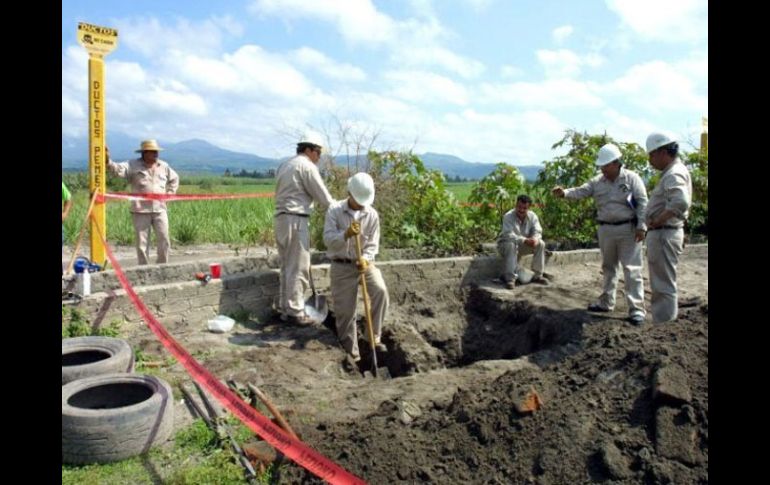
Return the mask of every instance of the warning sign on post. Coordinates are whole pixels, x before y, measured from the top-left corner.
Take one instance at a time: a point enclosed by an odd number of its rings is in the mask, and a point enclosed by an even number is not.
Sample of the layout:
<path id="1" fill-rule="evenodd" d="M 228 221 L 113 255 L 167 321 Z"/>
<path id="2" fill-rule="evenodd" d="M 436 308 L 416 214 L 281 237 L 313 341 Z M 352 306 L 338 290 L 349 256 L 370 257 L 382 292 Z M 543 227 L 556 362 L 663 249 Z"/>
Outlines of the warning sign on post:
<path id="1" fill-rule="evenodd" d="M 98 26 L 91 24 L 80 22 L 78 25 L 77 37 L 80 44 L 84 46 L 91 55 L 106 55 L 117 47 L 118 30 L 111 28 Z"/>

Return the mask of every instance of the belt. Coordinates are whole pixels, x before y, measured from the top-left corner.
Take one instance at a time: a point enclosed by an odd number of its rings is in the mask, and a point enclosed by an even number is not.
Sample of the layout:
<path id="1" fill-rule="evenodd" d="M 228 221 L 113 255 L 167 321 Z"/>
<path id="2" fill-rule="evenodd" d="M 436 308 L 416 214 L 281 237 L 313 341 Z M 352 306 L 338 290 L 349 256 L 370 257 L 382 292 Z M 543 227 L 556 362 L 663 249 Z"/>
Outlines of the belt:
<path id="1" fill-rule="evenodd" d="M 297 213 L 283 212 L 279 212 L 275 215 L 277 216 L 282 215 L 292 215 L 300 217 L 310 217 L 310 215 L 308 214 Z"/>
<path id="2" fill-rule="evenodd" d="M 663 226 L 662 226 L 654 228 L 648 228 L 648 232 L 651 231 L 659 230 L 664 229 L 683 229 L 683 226 L 675 226 L 665 225 Z"/>
<path id="3" fill-rule="evenodd" d="M 348 264 L 352 264 L 356 263 L 356 260 L 345 258 L 332 258 L 331 261 L 337 263 Z"/>
<path id="4" fill-rule="evenodd" d="M 636 218 L 632 219 L 614 222 L 603 221 L 597 220 L 598 225 L 621 225 L 629 223 L 634 223 L 638 222 Z"/>

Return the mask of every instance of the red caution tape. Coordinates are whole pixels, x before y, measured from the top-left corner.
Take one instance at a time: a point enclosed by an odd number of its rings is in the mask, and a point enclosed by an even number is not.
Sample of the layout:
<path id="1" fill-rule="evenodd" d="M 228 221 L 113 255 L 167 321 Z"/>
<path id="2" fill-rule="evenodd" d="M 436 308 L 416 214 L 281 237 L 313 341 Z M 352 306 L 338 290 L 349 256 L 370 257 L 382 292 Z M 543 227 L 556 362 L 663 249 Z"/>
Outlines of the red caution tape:
<path id="1" fill-rule="evenodd" d="M 230 199 L 253 198 L 269 198 L 274 196 L 274 193 L 227 194 L 163 194 L 147 193 L 143 194 L 133 193 L 107 193 L 97 197 L 97 201 L 102 203 L 106 200 L 128 200 L 132 201 L 141 200 L 156 200 L 167 201 L 190 200 L 209 200 Z"/>
<path id="2" fill-rule="evenodd" d="M 165 328 L 152 314 L 135 292 L 118 263 L 97 224 L 97 230 L 105 246 L 106 252 L 121 285 L 141 316 L 161 342 L 185 368 L 194 380 L 200 384 L 227 409 L 253 431 L 285 455 L 314 474 L 332 484 L 365 484 L 365 482 L 300 441 L 295 439 L 241 399 L 198 362 L 171 336 Z"/>

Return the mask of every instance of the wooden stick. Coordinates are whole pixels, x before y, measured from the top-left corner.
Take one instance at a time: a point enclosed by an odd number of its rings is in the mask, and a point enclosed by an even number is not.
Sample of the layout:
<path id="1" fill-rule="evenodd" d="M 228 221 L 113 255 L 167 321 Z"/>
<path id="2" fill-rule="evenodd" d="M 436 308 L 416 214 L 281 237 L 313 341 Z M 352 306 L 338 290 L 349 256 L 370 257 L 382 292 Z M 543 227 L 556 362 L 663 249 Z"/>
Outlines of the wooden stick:
<path id="1" fill-rule="evenodd" d="M 280 426 L 295 439 L 299 440 L 299 438 L 277 408 L 273 404 L 263 392 L 254 385 L 249 382 L 247 385 L 250 391 L 259 398 L 273 415 Z"/>

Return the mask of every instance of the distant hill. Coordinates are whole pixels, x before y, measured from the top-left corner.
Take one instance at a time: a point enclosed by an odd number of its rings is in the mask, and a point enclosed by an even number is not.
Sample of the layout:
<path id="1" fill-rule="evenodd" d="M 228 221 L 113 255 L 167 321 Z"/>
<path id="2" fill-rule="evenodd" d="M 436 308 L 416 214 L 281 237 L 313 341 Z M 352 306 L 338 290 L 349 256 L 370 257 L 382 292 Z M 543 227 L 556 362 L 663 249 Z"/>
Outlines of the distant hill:
<path id="1" fill-rule="evenodd" d="M 160 142 L 163 148 L 162 159 L 172 164 L 175 169 L 179 171 L 223 174 L 227 168 L 233 173 L 242 170 L 263 172 L 276 167 L 285 159 L 275 159 L 222 149 L 204 140 L 192 139 L 175 143 Z M 441 170 L 450 180 L 456 177 L 472 180 L 483 178 L 494 169 L 495 163 L 472 163 L 452 155 L 432 153 L 429 152 L 419 156 L 427 168 Z M 88 142 L 87 138 L 71 138 L 62 136 L 62 169 L 66 171 L 87 169 Z M 110 132 L 108 140 L 112 159 L 122 161 L 137 157 L 135 151 L 139 145 L 139 138 L 118 132 Z M 541 166 L 522 166 L 518 168 L 526 180 L 534 181 Z M 345 165 L 349 162 L 345 155 L 334 158 L 338 164 Z"/>

